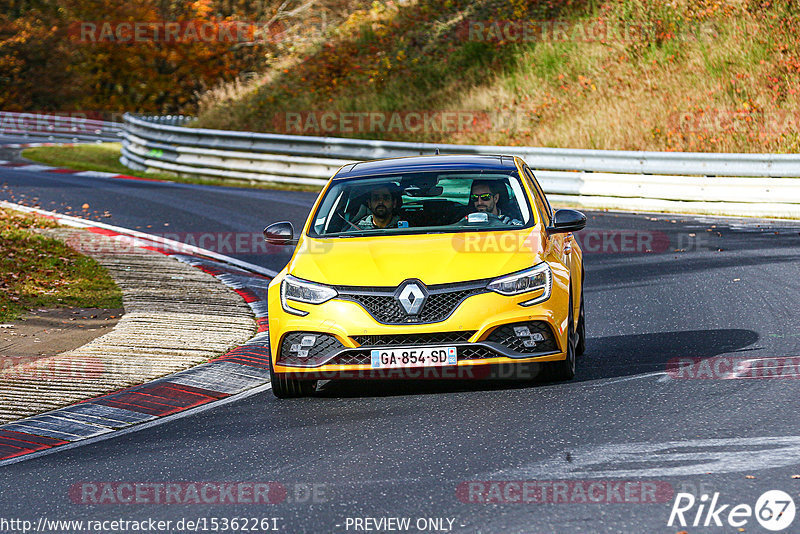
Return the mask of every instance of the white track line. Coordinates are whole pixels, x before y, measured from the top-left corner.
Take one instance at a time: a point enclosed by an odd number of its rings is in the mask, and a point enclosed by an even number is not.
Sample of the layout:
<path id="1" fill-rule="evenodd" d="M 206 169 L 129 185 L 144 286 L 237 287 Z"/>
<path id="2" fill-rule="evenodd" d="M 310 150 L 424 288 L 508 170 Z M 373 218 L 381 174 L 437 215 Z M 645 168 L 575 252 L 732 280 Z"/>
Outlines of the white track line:
<path id="1" fill-rule="evenodd" d="M 622 382 L 641 379 L 658 376 L 665 375 L 668 373 L 664 371 L 655 372 L 649 373 L 628 377 L 613 379 L 606 381 L 601 381 L 606 379 L 602 379 L 596 382 L 587 385 L 587 387 L 602 387 Z"/>

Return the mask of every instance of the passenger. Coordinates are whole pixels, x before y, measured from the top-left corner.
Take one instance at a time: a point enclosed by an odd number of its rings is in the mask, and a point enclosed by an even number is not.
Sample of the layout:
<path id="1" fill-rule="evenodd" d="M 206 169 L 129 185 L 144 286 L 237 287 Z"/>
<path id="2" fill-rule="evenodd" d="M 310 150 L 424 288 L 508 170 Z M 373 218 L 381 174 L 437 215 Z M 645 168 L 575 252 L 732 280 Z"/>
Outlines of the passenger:
<path id="1" fill-rule="evenodd" d="M 495 182 L 486 180 L 476 180 L 472 182 L 470 197 L 470 208 L 476 212 L 486 213 L 498 217 L 501 222 L 517 226 L 522 226 L 523 222 L 503 214 L 498 204 L 500 196 L 496 189 L 497 186 Z M 504 187 L 502 183 L 498 186 Z"/>

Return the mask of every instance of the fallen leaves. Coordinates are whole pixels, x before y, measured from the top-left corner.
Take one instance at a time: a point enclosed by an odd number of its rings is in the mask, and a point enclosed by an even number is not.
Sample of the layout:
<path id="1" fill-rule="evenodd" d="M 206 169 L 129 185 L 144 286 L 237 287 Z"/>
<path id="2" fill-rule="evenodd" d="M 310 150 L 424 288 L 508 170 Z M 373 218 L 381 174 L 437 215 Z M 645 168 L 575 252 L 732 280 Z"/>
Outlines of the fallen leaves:
<path id="1" fill-rule="evenodd" d="M 0 320 L 13 319 L 29 308 L 42 305 L 51 306 L 65 301 L 69 305 L 85 303 L 93 305 L 99 303 L 105 304 L 105 299 L 112 299 L 118 290 L 106 272 L 95 262 L 78 253 L 62 242 L 35 232 L 36 228 L 57 226 L 52 221 L 11 210 L 0 209 L 0 248 L 6 253 L 0 257 Z"/>

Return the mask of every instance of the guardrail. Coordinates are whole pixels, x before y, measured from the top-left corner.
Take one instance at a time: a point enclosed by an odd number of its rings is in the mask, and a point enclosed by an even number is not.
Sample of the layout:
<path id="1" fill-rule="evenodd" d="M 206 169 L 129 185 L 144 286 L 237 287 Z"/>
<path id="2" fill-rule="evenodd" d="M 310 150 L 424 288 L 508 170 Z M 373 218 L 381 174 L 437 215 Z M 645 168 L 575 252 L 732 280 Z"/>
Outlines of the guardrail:
<path id="1" fill-rule="evenodd" d="M 559 149 L 527 147 L 430 144 L 324 137 L 314 137 L 189 128 L 183 126 L 186 117 L 153 118 L 126 114 L 121 163 L 139 170 L 157 170 L 208 177 L 321 185 L 342 165 L 367 159 L 432 154 L 438 149 L 447 154 L 503 154 L 520 156 L 532 167 L 545 190 L 555 201 L 567 201 L 588 206 L 648 210 L 682 210 L 747 215 L 800 217 L 800 155 L 675 153 Z"/>
<path id="2" fill-rule="evenodd" d="M 28 137 L 42 137 L 52 140 L 63 140 L 79 142 L 92 141 L 121 141 L 123 134 L 123 123 L 102 121 L 74 116 L 65 116 L 29 113 L 5 112 L 0 111 L 0 134 Z"/>

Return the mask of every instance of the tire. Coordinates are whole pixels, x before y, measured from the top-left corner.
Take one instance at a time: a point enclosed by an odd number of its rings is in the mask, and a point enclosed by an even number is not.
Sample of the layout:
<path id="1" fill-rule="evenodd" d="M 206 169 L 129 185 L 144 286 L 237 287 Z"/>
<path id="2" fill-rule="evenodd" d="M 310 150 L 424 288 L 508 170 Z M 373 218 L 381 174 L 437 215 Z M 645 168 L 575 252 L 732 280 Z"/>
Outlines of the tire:
<path id="1" fill-rule="evenodd" d="M 584 354 L 586 346 L 585 319 L 583 289 L 581 292 L 581 301 L 580 305 L 578 323 L 576 329 L 577 340 L 576 347 L 576 355 L 580 356 Z"/>
<path id="2" fill-rule="evenodd" d="M 316 390 L 317 380 L 304 380 L 292 378 L 287 378 L 274 372 L 271 357 L 269 369 L 273 395 L 278 398 L 284 399 L 289 398 L 298 398 L 311 396 Z"/>
<path id="3" fill-rule="evenodd" d="M 576 370 L 576 347 L 577 343 L 574 322 L 574 318 L 572 302 L 572 295 L 570 291 L 569 304 L 569 311 L 567 341 L 567 357 L 563 360 L 545 363 L 545 373 L 544 378 L 549 381 L 567 381 L 574 378 Z"/>

